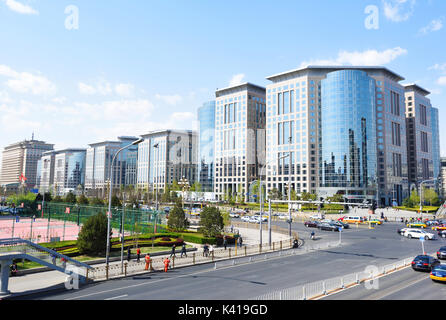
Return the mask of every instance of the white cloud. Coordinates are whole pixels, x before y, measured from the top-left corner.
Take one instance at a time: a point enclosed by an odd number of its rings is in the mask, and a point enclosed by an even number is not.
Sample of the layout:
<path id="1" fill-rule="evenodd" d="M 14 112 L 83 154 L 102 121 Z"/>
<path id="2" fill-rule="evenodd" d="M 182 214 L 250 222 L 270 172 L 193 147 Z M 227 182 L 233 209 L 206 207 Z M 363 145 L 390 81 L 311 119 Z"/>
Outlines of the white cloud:
<path id="1" fill-rule="evenodd" d="M 442 63 L 444 64 L 436 64 L 428 68 L 428 70 L 446 71 L 446 63 Z"/>
<path id="2" fill-rule="evenodd" d="M 390 20 L 394 22 L 402 22 L 408 20 L 412 16 L 416 2 L 416 0 L 382 0 L 384 7 L 384 13 L 386 17 Z"/>
<path id="3" fill-rule="evenodd" d="M 115 91 L 118 95 L 126 97 L 131 96 L 132 96 L 134 91 L 134 87 L 132 84 L 128 83 L 120 83 L 122 84 L 117 84 L 115 87 Z"/>
<path id="4" fill-rule="evenodd" d="M 444 86 L 446 86 L 446 76 L 444 76 L 440 77 L 437 81 L 437 84 Z"/>
<path id="5" fill-rule="evenodd" d="M 183 100 L 182 96 L 178 95 L 179 94 L 169 95 L 163 95 L 157 94 L 155 95 L 156 99 L 160 100 L 170 105 L 175 105 L 179 103 Z"/>
<path id="6" fill-rule="evenodd" d="M 100 78 L 100 79 L 96 81 L 96 83 L 92 85 L 81 82 L 78 83 L 79 92 L 82 94 L 89 95 L 95 95 L 97 94 L 101 95 L 106 96 L 112 93 L 113 92 L 111 84 L 104 79 Z"/>
<path id="7" fill-rule="evenodd" d="M 8 8 L 13 11 L 22 14 L 35 15 L 39 14 L 39 12 L 31 7 L 31 6 L 23 4 L 15 0 L 4 0 L 5 3 Z"/>
<path id="8" fill-rule="evenodd" d="M 420 29 L 419 32 L 420 34 L 425 35 L 431 32 L 433 32 L 441 30 L 443 27 L 443 23 L 442 18 L 434 20 L 433 20 L 426 26 Z"/>
<path id="9" fill-rule="evenodd" d="M 229 82 L 229 86 L 235 86 L 241 84 L 244 78 L 245 78 L 245 74 L 240 73 L 242 74 L 237 74 L 233 76 Z"/>
<path id="10" fill-rule="evenodd" d="M 378 66 L 387 64 L 394 60 L 399 56 L 407 54 L 407 50 L 399 47 L 395 47 L 395 48 L 382 51 L 372 50 L 350 52 L 346 51 L 340 51 L 336 59 L 317 60 L 302 62 L 300 68 L 306 67 L 310 65 L 325 65 L 329 66 L 333 65 L 337 66 L 344 65 L 369 66 Z"/>
<path id="11" fill-rule="evenodd" d="M 17 92 L 22 93 L 31 93 L 35 95 L 53 95 L 56 91 L 56 86 L 50 81 L 46 78 L 42 76 L 38 75 L 34 75 L 28 72 L 18 72 L 9 67 L 5 65 L 0 65 L 0 76 L 5 76 L 3 77 L 9 78 L 5 83 L 9 88 Z"/>

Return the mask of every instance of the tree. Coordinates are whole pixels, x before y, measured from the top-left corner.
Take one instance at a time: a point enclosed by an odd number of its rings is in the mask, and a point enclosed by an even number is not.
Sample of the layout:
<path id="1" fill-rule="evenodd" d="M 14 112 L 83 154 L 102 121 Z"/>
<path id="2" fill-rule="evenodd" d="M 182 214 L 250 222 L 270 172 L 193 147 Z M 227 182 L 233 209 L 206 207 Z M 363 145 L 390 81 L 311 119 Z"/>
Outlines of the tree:
<path id="1" fill-rule="evenodd" d="M 97 197 L 95 197 L 89 200 L 89 201 L 91 205 L 96 206 L 103 206 L 104 204 L 103 200 Z"/>
<path id="2" fill-rule="evenodd" d="M 269 191 L 268 196 L 271 200 L 277 200 L 281 198 L 282 196 L 281 192 L 276 188 L 274 188 Z"/>
<path id="3" fill-rule="evenodd" d="M 215 207 L 207 207 L 202 210 L 201 215 L 200 224 L 201 230 L 205 236 L 214 237 L 222 233 L 224 226 L 224 220 L 222 215 L 219 209 Z"/>
<path id="4" fill-rule="evenodd" d="M 107 218 L 105 214 L 99 212 L 99 214 L 92 216 L 84 223 L 78 236 L 77 242 L 77 246 L 81 254 L 90 254 L 97 255 L 105 253 L 106 249 L 107 239 Z"/>
<path id="5" fill-rule="evenodd" d="M 191 186 L 190 191 L 201 192 L 202 188 L 202 185 L 197 181 L 195 182 L 193 182 L 195 183 Z"/>
<path id="6" fill-rule="evenodd" d="M 168 224 L 169 228 L 173 229 L 176 231 L 180 231 L 185 229 L 189 226 L 189 222 L 185 215 L 185 213 L 181 205 L 176 204 L 174 208 L 169 212 Z"/>
<path id="7" fill-rule="evenodd" d="M 438 200 L 438 195 L 435 191 L 435 190 L 428 188 L 423 188 L 423 199 L 424 201 L 429 203 L 429 205 L 437 205 L 439 198 Z"/>
<path id="8" fill-rule="evenodd" d="M 89 203 L 89 201 L 87 197 L 83 194 L 81 194 L 77 199 L 77 203 L 81 205 L 88 205 Z"/>
<path id="9" fill-rule="evenodd" d="M 121 207 L 122 205 L 121 200 L 115 195 L 113 195 L 111 199 L 111 206 L 114 207 Z"/>
<path id="10" fill-rule="evenodd" d="M 71 192 L 67 193 L 64 199 L 65 203 L 71 203 L 73 204 L 77 202 L 76 196 Z"/>
<path id="11" fill-rule="evenodd" d="M 181 190 L 180 186 L 176 180 L 173 180 L 171 188 L 172 191 L 179 191 Z"/>
<path id="12" fill-rule="evenodd" d="M 64 202 L 64 201 L 61 196 L 57 195 L 52 199 L 52 202 L 59 203 Z"/>

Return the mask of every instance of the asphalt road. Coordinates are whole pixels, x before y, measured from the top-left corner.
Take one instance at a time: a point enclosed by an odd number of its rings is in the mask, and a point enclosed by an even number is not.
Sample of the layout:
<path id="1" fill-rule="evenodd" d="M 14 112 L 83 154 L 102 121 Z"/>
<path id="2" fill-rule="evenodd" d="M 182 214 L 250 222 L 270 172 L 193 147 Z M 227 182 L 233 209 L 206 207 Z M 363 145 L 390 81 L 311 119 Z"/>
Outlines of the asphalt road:
<path id="1" fill-rule="evenodd" d="M 400 271 L 381 277 L 377 279 L 377 288 L 373 289 L 370 285 L 368 290 L 364 284 L 358 285 L 337 293 L 327 296 L 321 300 L 446 300 L 446 283 L 433 282 L 429 277 L 429 272 L 424 272 L 414 271 L 410 266 Z"/>
<path id="2" fill-rule="evenodd" d="M 157 272 L 143 275 L 96 283 L 85 286 L 78 290 L 46 294 L 41 294 L 26 298 L 42 299 L 103 300 L 107 299 L 152 300 L 231 300 L 250 299 L 269 292 L 294 287 L 300 285 L 364 270 L 367 266 L 389 264 L 421 253 L 421 243 L 415 239 L 410 240 L 400 236 L 396 231 L 402 224 L 392 223 L 387 223 L 372 230 L 360 228 L 352 228 L 342 232 L 342 246 L 306 254 L 283 257 L 241 265 L 232 266 L 215 270 L 211 264 L 175 269 L 165 273 Z M 336 232 L 322 231 L 316 230 L 317 241 L 338 240 L 340 235 Z M 444 239 L 425 242 L 425 251 L 433 252 L 446 243 Z M 305 228 L 302 223 L 293 223 L 293 229 L 301 231 L 304 239 L 308 240 L 311 229 Z"/>

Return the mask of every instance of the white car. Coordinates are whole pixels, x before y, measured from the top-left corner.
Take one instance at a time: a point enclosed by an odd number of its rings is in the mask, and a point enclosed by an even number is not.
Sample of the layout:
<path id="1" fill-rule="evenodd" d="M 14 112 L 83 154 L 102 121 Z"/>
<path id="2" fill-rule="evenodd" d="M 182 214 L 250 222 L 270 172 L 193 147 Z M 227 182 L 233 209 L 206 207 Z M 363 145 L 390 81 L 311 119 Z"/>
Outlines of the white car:
<path id="1" fill-rule="evenodd" d="M 325 217 L 324 215 L 320 214 L 315 214 L 313 215 L 312 216 L 311 214 L 310 219 L 324 219 Z"/>
<path id="2" fill-rule="evenodd" d="M 260 223 L 259 218 L 256 217 L 258 216 L 250 216 L 248 222 L 255 223 Z"/>
<path id="3" fill-rule="evenodd" d="M 250 222 L 248 221 L 252 218 L 249 216 L 243 216 L 242 215 L 241 220 L 245 222 Z"/>
<path id="4" fill-rule="evenodd" d="M 241 216 L 239 214 L 234 212 L 230 212 L 229 215 L 231 218 L 238 218 Z"/>
<path id="5" fill-rule="evenodd" d="M 408 238 L 410 239 L 413 238 L 418 238 L 418 239 L 423 236 L 424 236 L 425 239 L 433 240 L 434 236 L 434 234 L 426 232 L 426 231 L 418 229 L 408 229 L 404 231 L 403 235 Z"/>

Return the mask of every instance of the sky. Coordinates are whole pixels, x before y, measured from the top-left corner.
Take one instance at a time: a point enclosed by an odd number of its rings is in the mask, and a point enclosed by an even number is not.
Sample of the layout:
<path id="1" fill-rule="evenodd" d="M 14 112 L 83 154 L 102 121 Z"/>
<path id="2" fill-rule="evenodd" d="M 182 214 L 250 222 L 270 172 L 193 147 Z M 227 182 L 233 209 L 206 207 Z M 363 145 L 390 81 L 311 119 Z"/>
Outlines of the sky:
<path id="1" fill-rule="evenodd" d="M 55 144 L 55 149 L 86 148 L 88 144 L 104 140 L 114 140 L 123 135 L 137 136 L 159 129 L 198 129 L 197 110 L 204 102 L 215 99 L 215 89 L 247 81 L 263 86 L 268 84 L 267 76 L 309 65 L 373 65 L 384 66 L 405 78 L 401 83 L 415 83 L 430 91 L 431 104 L 440 110 L 441 155 L 446 157 L 446 131 L 441 127 L 446 121 L 446 0 L 291 0 L 251 0 L 237 1 L 193 0 L 187 1 L 121 0 L 0 0 L 0 148 L 31 137 Z"/>

